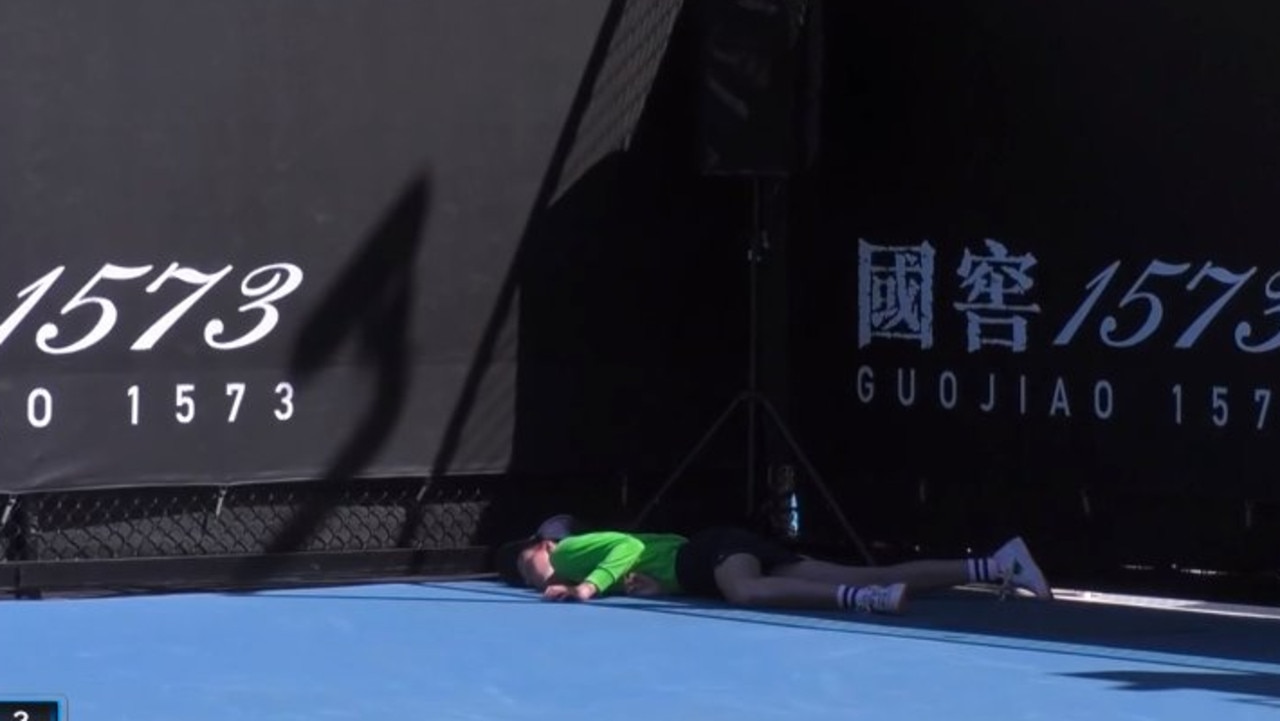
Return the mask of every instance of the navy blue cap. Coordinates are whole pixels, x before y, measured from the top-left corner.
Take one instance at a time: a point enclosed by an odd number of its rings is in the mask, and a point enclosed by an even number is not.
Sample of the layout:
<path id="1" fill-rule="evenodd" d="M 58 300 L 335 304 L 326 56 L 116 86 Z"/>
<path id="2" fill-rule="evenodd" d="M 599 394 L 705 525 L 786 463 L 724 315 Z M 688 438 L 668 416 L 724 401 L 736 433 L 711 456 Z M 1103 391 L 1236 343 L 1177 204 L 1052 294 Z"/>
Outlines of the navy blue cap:
<path id="1" fill-rule="evenodd" d="M 503 544 L 495 552 L 495 569 L 502 580 L 510 585 L 521 586 L 525 585 L 519 570 L 518 561 L 520 554 L 532 544 L 545 540 L 560 541 L 567 537 L 584 532 L 587 526 L 571 514 L 558 514 L 543 521 L 532 535 Z"/>

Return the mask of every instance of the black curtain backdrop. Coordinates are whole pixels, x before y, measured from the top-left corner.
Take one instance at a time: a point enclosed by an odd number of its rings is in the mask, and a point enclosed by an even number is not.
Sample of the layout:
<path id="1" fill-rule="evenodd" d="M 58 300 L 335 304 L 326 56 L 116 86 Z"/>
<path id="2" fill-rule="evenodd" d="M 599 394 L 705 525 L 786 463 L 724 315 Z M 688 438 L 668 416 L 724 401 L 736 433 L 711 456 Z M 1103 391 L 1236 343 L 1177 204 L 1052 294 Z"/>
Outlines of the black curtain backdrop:
<path id="1" fill-rule="evenodd" d="M 598 492 L 620 476 L 636 476 L 633 501 L 672 466 L 744 381 L 744 195 L 737 184 L 703 178 L 695 167 L 694 70 L 697 52 L 679 1 L 553 0 L 526 6 L 497 1 L 257 2 L 185 3 L 127 0 L 103 8 L 92 2 L 18 0 L 0 6 L 0 489 L 4 491 L 463 474 L 555 477 L 578 488 L 557 495 L 558 503 Z M 703 458 L 704 467 L 739 463 L 740 445 Z"/>
<path id="2" fill-rule="evenodd" d="M 1280 437 L 1280 50 L 1268 32 L 1280 21 L 1280 9 L 1264 3 L 1229 2 L 827 2 L 820 166 L 803 178 L 795 196 L 796 237 L 792 245 L 792 377 L 799 420 L 825 468 L 842 478 L 840 493 L 864 530 L 884 539 L 931 538 L 957 550 L 1014 532 L 1055 539 L 1083 555 L 1119 540 L 1148 548 L 1181 546 L 1232 564 L 1260 547 L 1248 541 L 1264 514 L 1246 518 L 1244 500 L 1278 501 L 1275 442 Z M 1206 528 L 1230 529 L 1251 551 Z M 1129 492 L 1133 503 L 1107 502 Z"/>

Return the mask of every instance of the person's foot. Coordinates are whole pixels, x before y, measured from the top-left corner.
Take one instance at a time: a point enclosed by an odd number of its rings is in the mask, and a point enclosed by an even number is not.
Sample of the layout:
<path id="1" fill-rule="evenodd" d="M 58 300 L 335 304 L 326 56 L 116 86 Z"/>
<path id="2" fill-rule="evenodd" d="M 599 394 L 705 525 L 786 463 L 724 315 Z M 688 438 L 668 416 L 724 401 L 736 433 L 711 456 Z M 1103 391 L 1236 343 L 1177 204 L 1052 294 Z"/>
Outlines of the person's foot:
<path id="1" fill-rule="evenodd" d="M 1049 600 L 1053 599 L 1053 594 L 1043 573 L 1036 563 L 1022 538 L 1016 536 L 993 554 L 1004 589 L 1017 588 L 1027 590 L 1039 599 Z"/>
<path id="2" fill-rule="evenodd" d="M 857 590 L 855 596 L 855 606 L 858 611 L 878 613 L 896 614 L 901 612 L 905 604 L 906 586 L 902 583 L 897 583 L 885 586 L 866 586 Z"/>

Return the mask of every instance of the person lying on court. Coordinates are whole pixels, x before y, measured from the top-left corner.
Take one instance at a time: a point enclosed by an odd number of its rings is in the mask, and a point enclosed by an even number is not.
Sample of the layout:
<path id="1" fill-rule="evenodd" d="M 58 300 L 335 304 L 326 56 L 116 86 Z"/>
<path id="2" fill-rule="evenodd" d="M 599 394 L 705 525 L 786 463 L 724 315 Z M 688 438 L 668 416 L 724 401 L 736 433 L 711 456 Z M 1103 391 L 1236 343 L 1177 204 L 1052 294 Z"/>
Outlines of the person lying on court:
<path id="1" fill-rule="evenodd" d="M 799 609 L 845 609 L 863 612 L 900 613 L 908 593 L 970 584 L 991 585 L 1010 591 L 1022 590 L 1039 599 L 1052 599 L 1051 587 L 1021 537 L 1012 539 L 986 558 L 912 561 L 889 566 L 851 566 L 816 560 L 793 552 L 773 541 L 738 528 L 715 528 L 687 537 L 666 533 L 634 533 L 570 528 L 572 517 L 562 516 L 545 522 L 537 535 L 499 547 L 495 560 L 499 577 L 509 585 L 538 589 L 547 600 L 588 600 L 601 595 L 686 596 L 722 600 L 736 606 Z"/>

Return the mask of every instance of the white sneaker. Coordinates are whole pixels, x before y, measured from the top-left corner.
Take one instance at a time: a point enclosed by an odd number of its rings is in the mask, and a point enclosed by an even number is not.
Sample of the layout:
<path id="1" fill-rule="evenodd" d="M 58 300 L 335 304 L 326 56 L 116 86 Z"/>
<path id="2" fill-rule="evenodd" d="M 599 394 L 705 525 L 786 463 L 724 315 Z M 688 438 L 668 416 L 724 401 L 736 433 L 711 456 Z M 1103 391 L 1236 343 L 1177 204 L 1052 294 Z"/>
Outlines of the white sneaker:
<path id="1" fill-rule="evenodd" d="M 997 570 L 1003 580 L 1002 586 L 1006 592 L 1011 588 L 1020 588 L 1028 591 L 1041 600 L 1052 600 L 1053 594 L 1043 573 L 1031 555 L 1029 550 L 1021 537 L 1015 537 L 994 553 L 993 558 L 996 562 Z"/>
<path id="2" fill-rule="evenodd" d="M 859 611 L 892 614 L 900 613 L 904 605 L 906 585 L 902 583 L 896 583 L 886 586 L 866 586 L 859 589 L 855 592 L 855 608 Z"/>

